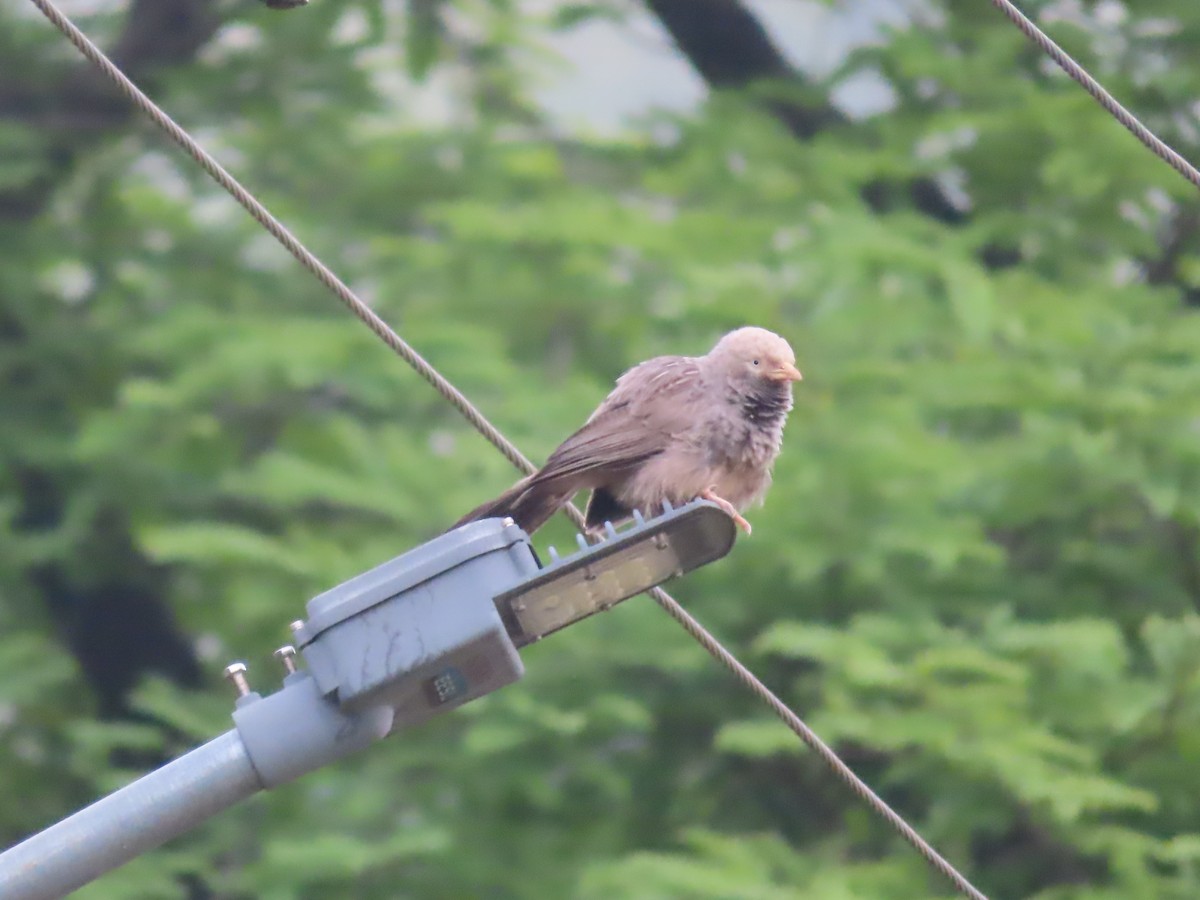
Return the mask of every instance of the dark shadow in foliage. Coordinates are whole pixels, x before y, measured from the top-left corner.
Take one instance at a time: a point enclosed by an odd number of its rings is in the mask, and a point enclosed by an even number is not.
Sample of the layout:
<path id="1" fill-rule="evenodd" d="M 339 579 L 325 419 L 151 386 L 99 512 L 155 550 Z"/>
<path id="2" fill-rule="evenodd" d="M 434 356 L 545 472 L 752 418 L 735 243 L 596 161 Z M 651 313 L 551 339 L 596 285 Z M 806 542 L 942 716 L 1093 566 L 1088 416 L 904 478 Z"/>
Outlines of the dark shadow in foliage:
<path id="1" fill-rule="evenodd" d="M 1200 205 L 1190 204 L 1176 209 L 1164 228 L 1159 240 L 1160 253 L 1152 259 L 1140 259 L 1147 284 L 1155 285 L 1174 285 L 1182 291 L 1184 302 L 1190 306 L 1200 306 L 1200 285 L 1185 280 L 1181 271 L 1181 263 L 1187 255 L 1196 253 L 1200 248 Z"/>
<path id="2" fill-rule="evenodd" d="M 129 717 L 126 695 L 146 673 L 157 673 L 184 687 L 200 687 L 203 673 L 188 638 L 179 631 L 171 611 L 160 599 L 167 591 L 166 572 L 137 552 L 122 514 L 109 508 L 96 515 L 86 545 L 77 549 L 84 558 L 69 572 L 64 565 L 46 564 L 33 567 L 28 576 L 51 613 L 63 639 L 79 663 L 96 697 L 101 718 Z M 24 531 L 43 531 L 59 526 L 63 513 L 63 500 L 53 474 L 27 469 L 16 474 L 22 509 L 15 524 Z"/>
<path id="3" fill-rule="evenodd" d="M 1005 881 L 992 886 L 996 896 L 1027 896 L 1054 886 L 1103 884 L 1109 875 L 1104 858 L 1083 856 L 1074 848 L 1057 839 L 1049 829 L 1035 822 L 1027 811 L 1020 810 L 1004 832 L 991 835 L 977 835 L 971 840 L 973 858 L 986 859 L 992 871 L 1003 873 Z"/>

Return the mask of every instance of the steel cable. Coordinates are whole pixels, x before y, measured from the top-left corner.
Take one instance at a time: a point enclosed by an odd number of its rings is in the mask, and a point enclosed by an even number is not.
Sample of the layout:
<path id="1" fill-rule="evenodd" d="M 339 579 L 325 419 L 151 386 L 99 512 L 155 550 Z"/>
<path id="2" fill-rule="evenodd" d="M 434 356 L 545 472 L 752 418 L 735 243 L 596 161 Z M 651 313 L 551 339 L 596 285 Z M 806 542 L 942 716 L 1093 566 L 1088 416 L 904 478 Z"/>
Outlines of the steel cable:
<path id="1" fill-rule="evenodd" d="M 1099 104 L 1149 149 L 1196 187 L 1200 189 L 1200 171 L 1156 135 L 1119 102 L 1090 74 L 1009 0 L 991 0 L 996 7 L 1067 74 L 1088 92 Z"/>

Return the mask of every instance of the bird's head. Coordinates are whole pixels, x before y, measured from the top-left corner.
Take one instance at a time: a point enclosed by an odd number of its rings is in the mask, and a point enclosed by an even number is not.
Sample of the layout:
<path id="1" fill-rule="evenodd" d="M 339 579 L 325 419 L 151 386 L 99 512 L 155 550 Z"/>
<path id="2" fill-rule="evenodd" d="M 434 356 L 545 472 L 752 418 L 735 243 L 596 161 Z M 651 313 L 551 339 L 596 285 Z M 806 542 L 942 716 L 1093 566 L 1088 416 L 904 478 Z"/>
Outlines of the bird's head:
<path id="1" fill-rule="evenodd" d="M 795 354 L 786 340 L 773 332 L 757 327 L 744 327 L 725 334 L 708 355 L 733 382 L 751 385 L 761 383 L 787 385 L 802 380 L 802 375 L 795 364 Z"/>

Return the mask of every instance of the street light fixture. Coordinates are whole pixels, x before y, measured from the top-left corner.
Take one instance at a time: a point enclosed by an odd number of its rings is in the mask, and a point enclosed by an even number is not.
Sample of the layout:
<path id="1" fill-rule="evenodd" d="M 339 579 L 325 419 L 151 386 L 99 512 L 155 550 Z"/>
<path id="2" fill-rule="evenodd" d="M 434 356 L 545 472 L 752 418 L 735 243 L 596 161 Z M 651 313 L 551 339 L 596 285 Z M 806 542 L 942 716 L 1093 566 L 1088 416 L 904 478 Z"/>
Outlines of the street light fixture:
<path id="1" fill-rule="evenodd" d="M 234 663 L 225 671 L 236 691 L 233 729 L 0 854 L 0 895 L 8 900 L 37 900 L 62 896 L 252 794 L 284 783 L 362 748 L 380 738 L 514 682 L 525 672 L 518 649 L 661 583 L 726 555 L 734 544 L 735 524 L 714 503 L 696 501 L 647 519 L 635 512 L 631 525 L 618 529 L 607 523 L 593 544 L 581 535 L 577 552 L 563 558 L 551 547 L 549 564 L 541 568 L 526 533 L 509 519 L 489 519 L 464 525 L 311 599 L 307 619 L 292 624 L 296 644 L 307 665 L 299 669 L 292 646 L 275 651 L 284 675 L 280 689 L 264 697 L 252 689 L 244 663 Z"/>

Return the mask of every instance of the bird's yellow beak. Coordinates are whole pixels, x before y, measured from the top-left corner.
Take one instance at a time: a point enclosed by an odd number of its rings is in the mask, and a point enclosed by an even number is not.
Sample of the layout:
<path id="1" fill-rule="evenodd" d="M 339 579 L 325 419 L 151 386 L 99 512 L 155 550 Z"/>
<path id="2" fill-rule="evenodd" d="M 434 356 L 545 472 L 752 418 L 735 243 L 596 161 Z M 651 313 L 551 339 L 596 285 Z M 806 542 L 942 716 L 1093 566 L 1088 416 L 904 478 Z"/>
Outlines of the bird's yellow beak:
<path id="1" fill-rule="evenodd" d="M 774 380 L 796 382 L 803 380 L 803 375 L 794 364 L 782 363 L 769 374 Z"/>

